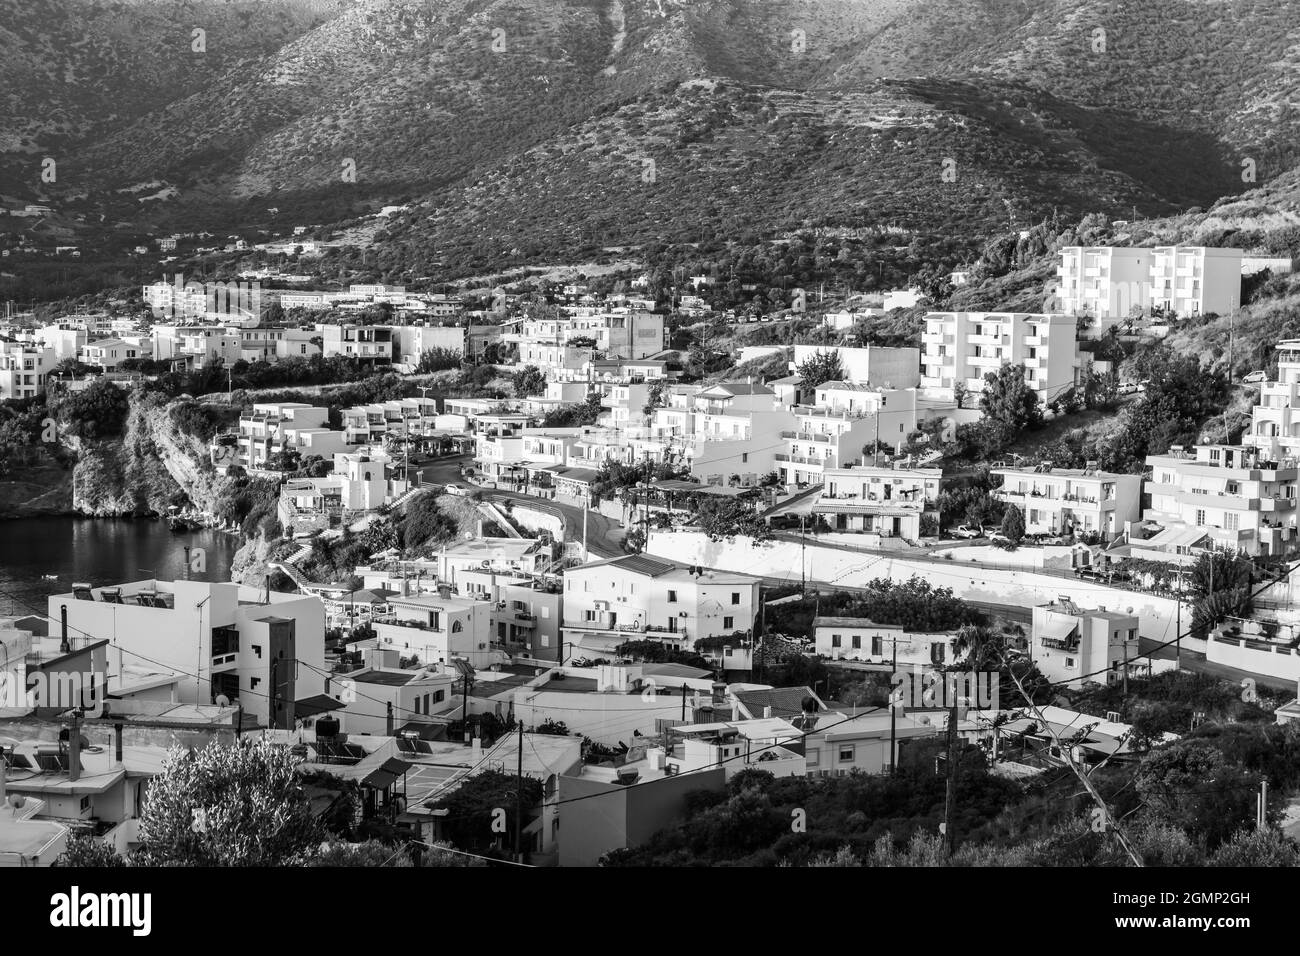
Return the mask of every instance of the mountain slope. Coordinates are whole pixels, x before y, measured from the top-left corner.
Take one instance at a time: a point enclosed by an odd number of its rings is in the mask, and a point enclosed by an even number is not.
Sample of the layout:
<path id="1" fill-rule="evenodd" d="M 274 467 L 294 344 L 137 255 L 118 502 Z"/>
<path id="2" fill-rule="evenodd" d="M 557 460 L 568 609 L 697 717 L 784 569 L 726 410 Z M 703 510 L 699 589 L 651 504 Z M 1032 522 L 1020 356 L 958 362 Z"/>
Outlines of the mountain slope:
<path id="1" fill-rule="evenodd" d="M 330 222 L 400 199 L 417 203 L 383 238 L 386 259 L 411 263 L 417 272 L 490 265 L 492 257 L 570 256 L 603 244 L 669 239 L 691 241 L 722 232 L 895 221 L 916 230 L 964 230 L 978 235 L 1060 211 L 1162 214 L 1252 186 L 1242 164 L 1260 183 L 1300 162 L 1300 0 L 1041 0 L 377 0 L 267 0 L 104 3 L 90 0 L 35 0 L 44 15 L 5 35 L 17 53 L 0 76 L 17 81 L 0 106 L 17 131 L 0 148 L 0 192 L 76 204 L 158 229 L 216 222 L 252 227 L 272 205 L 303 221 Z M 116 191 L 145 182 L 175 186 L 175 198 L 148 204 Z M 57 146 L 59 182 L 36 184 L 33 163 Z M 208 52 L 198 58 L 186 43 L 190 23 L 208 30 Z"/>

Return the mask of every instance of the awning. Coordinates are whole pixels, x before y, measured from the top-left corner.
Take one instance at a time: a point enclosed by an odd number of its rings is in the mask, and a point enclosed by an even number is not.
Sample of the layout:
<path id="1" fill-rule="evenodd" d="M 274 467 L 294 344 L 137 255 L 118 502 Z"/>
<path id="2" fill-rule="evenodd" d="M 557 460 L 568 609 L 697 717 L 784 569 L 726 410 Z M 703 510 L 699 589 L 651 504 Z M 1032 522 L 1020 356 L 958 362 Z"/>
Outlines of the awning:
<path id="1" fill-rule="evenodd" d="M 305 719 L 336 710 L 342 709 L 345 705 L 341 702 L 325 694 L 319 694 L 294 701 L 294 719 Z"/>
<path id="2" fill-rule="evenodd" d="M 1077 628 L 1077 622 L 1071 619 L 1049 618 L 1042 626 L 1037 629 L 1036 634 L 1039 638 L 1064 643 L 1071 642 L 1072 636 L 1076 636 Z"/>
<path id="3" fill-rule="evenodd" d="M 361 786 L 376 790 L 385 790 L 408 771 L 413 764 L 391 756 L 382 765 L 365 776 L 360 782 Z"/>

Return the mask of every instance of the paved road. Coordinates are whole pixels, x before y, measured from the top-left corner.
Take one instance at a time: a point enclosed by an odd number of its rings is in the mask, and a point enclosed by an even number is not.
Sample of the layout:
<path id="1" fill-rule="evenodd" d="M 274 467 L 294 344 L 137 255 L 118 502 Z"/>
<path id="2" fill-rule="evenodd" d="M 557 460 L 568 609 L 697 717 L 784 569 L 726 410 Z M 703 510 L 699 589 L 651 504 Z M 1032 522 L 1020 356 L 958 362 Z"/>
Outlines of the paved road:
<path id="1" fill-rule="evenodd" d="M 587 518 L 588 547 L 592 557 L 605 558 L 624 554 L 621 544 L 625 531 L 617 522 L 595 511 L 590 511 Z M 583 508 L 510 491 L 481 488 L 484 499 L 497 500 L 512 499 L 562 515 L 567 524 L 568 534 L 573 540 L 581 541 L 583 522 Z M 461 467 L 472 460 L 472 456 L 467 454 L 428 460 L 417 465 L 423 483 L 445 484 L 459 481 L 469 487 L 476 487 L 461 478 Z"/>
<path id="2" fill-rule="evenodd" d="M 1181 669 L 1207 674 L 1237 683 L 1246 678 L 1252 678 L 1258 686 L 1271 688 L 1275 690 L 1294 694 L 1296 690 L 1295 682 L 1282 678 L 1243 670 L 1207 660 L 1204 654 L 1184 647 L 1181 654 Z M 1140 652 L 1145 656 L 1174 660 L 1178 653 L 1174 646 L 1160 647 L 1163 642 L 1142 638 L 1139 643 Z"/>
<path id="3" fill-rule="evenodd" d="M 596 511 L 590 511 L 587 516 L 588 550 L 593 557 L 602 558 L 614 557 L 624 554 L 621 543 L 626 531 L 617 522 Z M 583 508 L 514 492 L 481 488 L 484 498 L 498 500 L 511 499 L 561 514 L 567 523 L 567 534 L 572 540 L 581 541 L 583 524 Z"/>

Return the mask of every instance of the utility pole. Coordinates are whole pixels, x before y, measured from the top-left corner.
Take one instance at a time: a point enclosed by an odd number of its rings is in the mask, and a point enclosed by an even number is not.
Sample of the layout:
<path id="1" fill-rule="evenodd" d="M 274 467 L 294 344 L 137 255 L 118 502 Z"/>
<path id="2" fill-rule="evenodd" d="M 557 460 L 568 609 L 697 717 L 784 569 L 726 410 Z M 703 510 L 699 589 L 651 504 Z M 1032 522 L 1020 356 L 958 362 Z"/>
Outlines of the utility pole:
<path id="1" fill-rule="evenodd" d="M 681 719 L 684 724 L 686 717 L 687 687 L 684 683 L 681 689 L 682 692 L 681 697 Z"/>
<path id="2" fill-rule="evenodd" d="M 523 780 L 522 771 L 523 733 L 523 724 L 520 718 L 519 726 L 517 769 L 516 807 L 515 820 L 516 828 L 515 832 L 516 852 L 516 861 L 523 864 L 522 819 L 523 791 L 522 786 Z"/>
<path id="3" fill-rule="evenodd" d="M 273 656 L 270 663 L 270 682 L 268 706 L 268 725 L 270 729 L 275 729 L 276 690 L 277 668 L 277 659 Z"/>
<path id="4" fill-rule="evenodd" d="M 891 700 L 890 709 L 890 739 L 891 743 L 890 760 L 890 776 L 896 776 L 896 713 L 898 702 Z M 897 672 L 897 637 L 893 637 L 892 644 L 891 687 L 893 686 L 892 678 Z"/>
<path id="5" fill-rule="evenodd" d="M 1261 780 L 1261 789 L 1260 793 L 1257 797 L 1257 829 L 1263 829 L 1266 825 L 1267 803 L 1267 779 Z"/>
<path id="6" fill-rule="evenodd" d="M 386 736 L 392 737 L 394 732 L 394 721 L 393 704 L 389 700 L 386 704 Z"/>
<path id="7" fill-rule="evenodd" d="M 953 850 L 955 811 L 957 731 L 958 712 L 955 693 L 948 717 L 946 791 L 943 842 L 945 856 L 951 857 Z"/>
<path id="8" fill-rule="evenodd" d="M 801 597 L 806 597 L 806 562 L 805 558 L 806 546 L 806 541 L 804 528 L 805 516 L 800 515 L 800 524 L 801 532 L 800 536 L 801 558 Z"/>
<path id="9" fill-rule="evenodd" d="M 1123 642 L 1124 663 L 1123 670 L 1123 697 L 1127 702 L 1128 692 L 1128 660 L 1129 662 L 1127 640 Z"/>

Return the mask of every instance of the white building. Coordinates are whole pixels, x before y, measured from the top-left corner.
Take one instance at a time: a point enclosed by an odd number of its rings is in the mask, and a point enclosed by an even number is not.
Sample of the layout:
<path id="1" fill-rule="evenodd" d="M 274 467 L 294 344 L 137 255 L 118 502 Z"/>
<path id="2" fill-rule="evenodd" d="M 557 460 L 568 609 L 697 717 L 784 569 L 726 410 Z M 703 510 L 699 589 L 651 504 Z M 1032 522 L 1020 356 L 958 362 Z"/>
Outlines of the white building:
<path id="1" fill-rule="evenodd" d="M 47 609 L 52 620 L 59 621 L 61 608 L 67 608 L 69 633 L 85 641 L 108 641 L 107 656 L 110 682 L 141 662 L 171 670 L 179 676 L 178 692 L 181 703 L 213 704 L 223 697 L 266 725 L 270 714 L 273 727 L 293 728 L 295 719 L 313 714 L 324 686 L 324 604 L 315 596 L 282 593 L 231 583 L 143 580 L 110 587 L 75 585 L 73 592 L 49 596 Z"/>
<path id="2" fill-rule="evenodd" d="M 1083 469 L 1054 468 L 1049 465 L 1019 468 L 994 468 L 991 473 L 1002 479 L 1002 486 L 993 492 L 996 498 L 1019 509 L 1024 517 L 1026 534 L 1098 534 L 1108 543 L 1121 535 L 1141 515 L 1142 476 L 1101 471 L 1091 464 Z"/>
<path id="3" fill-rule="evenodd" d="M 33 398 L 45 391 L 48 376 L 59 361 L 54 349 L 0 339 L 0 400 L 12 400 Z"/>
<path id="4" fill-rule="evenodd" d="M 832 660 L 849 660 L 880 665 L 887 671 L 896 659 L 899 667 L 912 666 L 930 667 L 956 662 L 959 658 L 955 644 L 955 632 L 909 632 L 899 625 L 877 624 L 865 618 L 836 616 L 816 617 L 813 622 L 815 651 L 821 657 Z"/>
<path id="5" fill-rule="evenodd" d="M 1069 601 L 1035 606 L 1032 611 L 1031 656 L 1039 671 L 1050 681 L 1066 684 L 1072 689 L 1079 689 L 1086 683 L 1111 683 L 1122 680 L 1125 663 L 1139 656 L 1138 618 L 1132 614 L 1118 613 L 1101 608 L 1093 610 L 1081 609 Z"/>
<path id="6" fill-rule="evenodd" d="M 978 397 L 985 385 L 985 375 L 998 372 L 1006 364 L 1024 366 L 1026 383 L 1036 391 L 1041 402 L 1048 403 L 1075 385 L 1079 367 L 1076 321 L 1071 315 L 1052 314 L 958 312 L 927 313 L 923 344 L 921 388 L 927 393 L 948 400 L 954 400 L 956 386 L 963 385 L 970 396 L 965 404 L 978 408 Z"/>
<path id="7" fill-rule="evenodd" d="M 574 649 L 565 655 L 570 660 L 584 652 L 591 656 L 610 656 L 617 645 L 634 640 L 655 640 L 690 649 L 698 639 L 751 631 L 758 606 L 760 579 L 747 575 L 688 566 L 649 555 L 632 555 L 581 565 L 565 572 L 563 639 Z"/>
<path id="8" fill-rule="evenodd" d="M 1239 249 L 1180 246 L 1167 246 L 1154 248 L 1150 276 L 1152 306 L 1170 310 L 1182 317 L 1210 314 L 1228 315 L 1240 305 L 1243 250 Z"/>
<path id="9" fill-rule="evenodd" d="M 1207 542 L 1221 548 L 1239 549 L 1251 555 L 1278 555 L 1294 546 L 1296 535 L 1296 486 L 1300 471 L 1295 458 L 1275 459 L 1254 446 L 1198 445 L 1192 452 L 1174 445 L 1167 454 L 1147 456 L 1146 465 L 1152 471 L 1145 488 L 1151 503 L 1143 515 L 1143 524 L 1149 532 L 1154 525 L 1161 530 L 1141 540 L 1131 540 L 1134 557 L 1172 556 L 1181 563 L 1195 562 L 1194 548 Z"/>
<path id="10" fill-rule="evenodd" d="M 916 541 L 921 537 L 921 515 L 936 508 L 942 481 L 942 470 L 937 468 L 911 468 L 888 466 L 861 465 L 823 470 L 823 492 L 812 507 L 813 514 L 821 516 L 835 532 L 859 532 Z"/>
<path id="11" fill-rule="evenodd" d="M 1151 304 L 1151 283 L 1155 257 L 1153 249 L 1106 247 L 1067 247 L 1060 250 L 1061 263 L 1056 272 L 1059 280 L 1056 291 L 1060 311 L 1072 316 L 1085 314 L 1098 319 L 1125 319 L 1136 308 L 1147 309 Z"/>
<path id="12" fill-rule="evenodd" d="M 849 383 L 897 388 L 915 387 L 920 384 L 920 350 L 913 348 L 890 348 L 879 346 L 854 347 L 805 345 L 795 344 L 791 371 L 815 355 L 833 352 L 837 353 L 842 371 L 841 379 Z"/>

